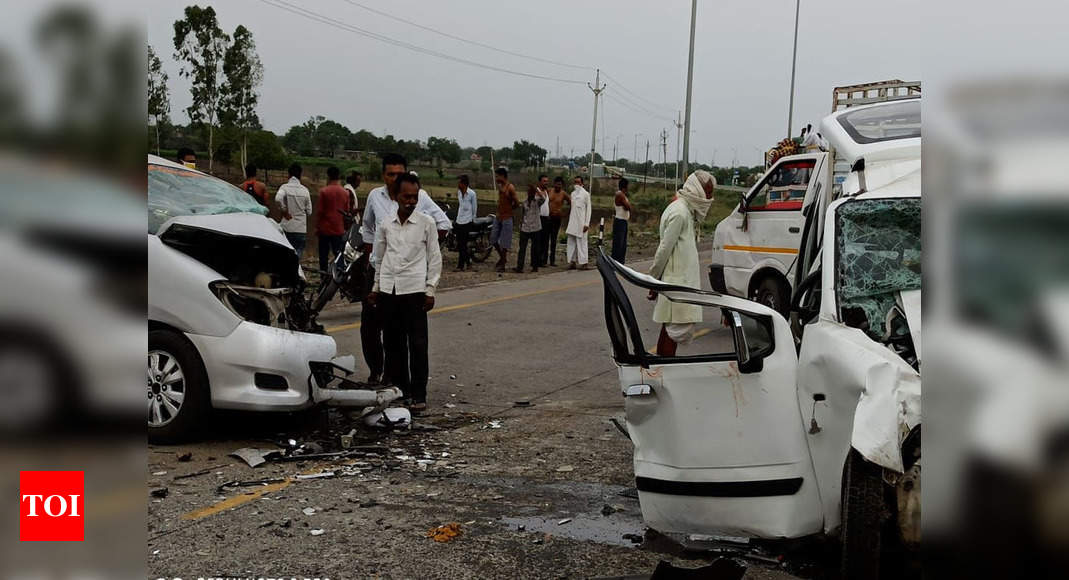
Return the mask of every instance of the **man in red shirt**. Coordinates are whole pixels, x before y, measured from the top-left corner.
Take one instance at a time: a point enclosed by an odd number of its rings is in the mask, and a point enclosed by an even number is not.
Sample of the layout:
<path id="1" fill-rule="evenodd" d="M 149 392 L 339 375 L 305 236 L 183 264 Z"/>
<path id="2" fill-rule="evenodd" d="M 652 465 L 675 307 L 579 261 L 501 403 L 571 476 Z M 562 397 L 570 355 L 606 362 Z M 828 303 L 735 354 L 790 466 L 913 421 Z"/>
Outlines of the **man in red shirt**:
<path id="1" fill-rule="evenodd" d="M 246 181 L 241 184 L 240 188 L 254 198 L 259 203 L 265 207 L 268 207 L 267 198 L 267 189 L 265 184 L 256 179 L 257 171 L 256 166 L 250 163 L 245 168 Z"/>
<path id="2" fill-rule="evenodd" d="M 317 234 L 319 246 L 319 263 L 321 271 L 328 272 L 328 260 L 330 251 L 336 256 L 343 250 L 345 229 L 343 212 L 350 211 L 350 196 L 347 190 L 340 185 L 340 172 L 337 167 L 332 166 L 327 169 L 328 184 L 319 189 L 318 199 L 316 211 L 317 215 Z"/>

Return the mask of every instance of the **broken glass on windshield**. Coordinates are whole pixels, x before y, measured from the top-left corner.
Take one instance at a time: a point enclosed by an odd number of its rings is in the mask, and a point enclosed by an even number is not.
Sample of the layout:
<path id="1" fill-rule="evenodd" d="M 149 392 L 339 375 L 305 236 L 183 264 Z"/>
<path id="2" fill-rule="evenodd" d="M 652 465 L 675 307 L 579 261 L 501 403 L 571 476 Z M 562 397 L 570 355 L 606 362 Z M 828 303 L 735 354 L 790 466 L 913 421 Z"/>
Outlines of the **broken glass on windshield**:
<path id="1" fill-rule="evenodd" d="M 895 305 L 898 292 L 921 289 L 921 201 L 917 198 L 858 200 L 847 203 L 838 208 L 837 289 L 841 317 L 846 324 L 862 329 L 878 341 L 884 334 L 887 315 Z"/>
<path id="2" fill-rule="evenodd" d="M 148 232 L 155 234 L 166 221 L 176 216 L 207 215 L 233 213 L 257 213 L 264 216 L 268 211 L 251 196 L 240 189 L 220 179 L 207 175 L 182 169 L 148 164 Z"/>

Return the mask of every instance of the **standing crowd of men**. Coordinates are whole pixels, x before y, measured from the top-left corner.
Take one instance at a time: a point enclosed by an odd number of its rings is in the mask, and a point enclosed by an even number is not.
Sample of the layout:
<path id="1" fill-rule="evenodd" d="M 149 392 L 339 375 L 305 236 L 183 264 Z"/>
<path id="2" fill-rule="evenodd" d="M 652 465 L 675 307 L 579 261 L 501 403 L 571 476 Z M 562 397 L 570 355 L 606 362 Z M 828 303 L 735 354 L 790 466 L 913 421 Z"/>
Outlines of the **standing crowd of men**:
<path id="1" fill-rule="evenodd" d="M 418 176 L 408 170 L 406 158 L 396 154 L 385 154 L 381 160 L 384 185 L 369 191 L 361 214 L 357 192 L 363 176 L 353 171 L 342 184 L 338 167 L 327 168 L 327 184 L 319 189 L 314 211 L 309 189 L 301 182 L 303 170 L 297 162 L 288 167 L 288 181 L 280 185 L 273 198 L 281 213 L 280 226 L 299 257 L 304 256 L 311 216 L 316 215 L 315 226 L 320 272 L 327 272 L 331 256 L 342 253 L 349 229 L 358 223 L 359 230 L 351 242 L 361 242 L 367 261 L 360 331 L 363 356 L 370 371 L 368 384 L 400 387 L 405 396 L 405 403 L 416 415 L 425 411 L 429 370 L 427 313 L 433 308 L 442 269 L 441 242 L 455 225 L 421 186 Z M 519 234 L 519 249 L 513 271 L 523 273 L 529 249 L 531 272 L 547 265 L 555 267 L 565 202 L 571 206 L 565 234 L 568 269 L 589 269 L 588 240 L 593 205 L 582 176 L 574 177 L 571 193 L 565 191 L 563 177 L 556 177 L 550 189 L 548 175 L 539 175 L 537 183 L 529 184 L 522 204 L 505 168 L 494 170 L 498 200 L 489 241 L 498 254 L 497 271 L 505 270 L 512 243 L 516 210 L 523 206 Z M 478 201 L 467 174 L 458 177 L 455 228 L 458 254 L 457 271 L 473 268 L 468 239 L 478 214 Z M 622 263 L 626 253 L 627 222 L 632 208 L 627 197 L 627 179 L 621 179 L 614 200 L 613 257 Z M 257 179 L 257 167 L 245 166 L 246 179 L 239 187 L 267 208 L 270 200 L 266 185 Z M 179 161 L 195 168 L 195 155 L 184 149 Z"/>

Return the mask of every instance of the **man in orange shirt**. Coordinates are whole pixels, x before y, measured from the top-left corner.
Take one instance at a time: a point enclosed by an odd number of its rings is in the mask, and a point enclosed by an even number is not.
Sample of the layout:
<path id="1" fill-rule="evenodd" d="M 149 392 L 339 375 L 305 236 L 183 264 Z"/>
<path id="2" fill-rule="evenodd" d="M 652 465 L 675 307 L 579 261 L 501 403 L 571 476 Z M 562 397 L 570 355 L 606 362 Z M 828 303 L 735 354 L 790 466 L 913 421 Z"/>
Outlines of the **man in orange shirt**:
<path id="1" fill-rule="evenodd" d="M 519 205 L 518 199 L 514 186 L 509 182 L 507 169 L 499 166 L 495 171 L 495 178 L 499 196 L 497 213 L 491 230 L 490 241 L 499 254 L 499 260 L 496 265 L 496 270 L 504 273 L 507 255 L 512 243 L 513 219 L 514 211 Z"/>
<path id="2" fill-rule="evenodd" d="M 240 187 L 251 196 L 259 203 L 265 207 L 268 207 L 267 198 L 267 189 L 265 184 L 256 179 L 257 170 L 256 166 L 250 163 L 245 168 L 246 181 L 243 182 Z"/>
<path id="3" fill-rule="evenodd" d="M 319 248 L 319 263 L 321 271 L 328 271 L 329 255 L 331 251 L 336 256 L 343 250 L 345 229 L 343 212 L 350 211 L 350 193 L 340 185 L 340 172 L 337 167 L 332 166 L 327 169 L 328 184 L 320 189 L 317 204 L 317 233 Z"/>

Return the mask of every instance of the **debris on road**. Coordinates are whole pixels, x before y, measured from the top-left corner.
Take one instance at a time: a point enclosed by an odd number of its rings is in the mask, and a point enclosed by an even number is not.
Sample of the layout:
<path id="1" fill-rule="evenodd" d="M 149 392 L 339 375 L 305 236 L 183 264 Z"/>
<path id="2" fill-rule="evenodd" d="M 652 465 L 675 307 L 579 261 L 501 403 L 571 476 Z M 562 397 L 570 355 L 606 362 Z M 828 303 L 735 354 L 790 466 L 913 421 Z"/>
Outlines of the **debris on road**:
<path id="1" fill-rule="evenodd" d="M 343 449 L 351 449 L 353 442 L 353 437 L 356 435 L 357 431 L 355 428 L 348 433 L 341 436 L 340 442 Z"/>
<path id="2" fill-rule="evenodd" d="M 267 458 L 272 455 L 276 455 L 280 452 L 277 450 L 268 450 L 247 447 L 238 449 L 227 455 L 239 458 L 246 462 L 248 466 L 254 468 L 267 462 Z"/>
<path id="3" fill-rule="evenodd" d="M 323 471 L 318 473 L 310 474 L 299 474 L 295 476 L 295 479 L 302 480 L 313 479 L 330 478 L 336 476 L 335 472 L 331 471 Z"/>
<path id="4" fill-rule="evenodd" d="M 563 525 L 569 523 L 573 521 L 572 518 L 565 518 L 557 522 L 557 525 Z"/>
<path id="5" fill-rule="evenodd" d="M 454 374 L 455 375 L 450 375 L 450 380 L 456 380 L 457 376 Z"/>
<path id="6" fill-rule="evenodd" d="M 665 580 L 669 579 L 678 580 L 694 579 L 713 580 L 740 580 L 746 572 L 746 567 L 728 558 L 719 558 L 708 565 L 697 568 L 683 568 L 677 567 L 665 560 L 660 561 L 649 580 Z"/>
<path id="7" fill-rule="evenodd" d="M 574 471 L 574 467 L 570 465 L 564 465 L 559 467 L 555 470 L 558 472 L 570 472 Z"/>
<path id="8" fill-rule="evenodd" d="M 162 476 L 167 474 L 167 471 L 158 471 L 151 474 L 154 476 Z"/>
<path id="9" fill-rule="evenodd" d="M 286 478 L 268 478 L 270 479 L 265 479 L 246 481 L 232 481 L 226 482 L 218 486 L 216 490 L 217 494 L 222 495 L 229 488 L 233 488 L 259 486 L 280 483 L 286 481 Z"/>
<path id="10" fill-rule="evenodd" d="M 187 462 L 191 461 L 192 457 L 192 452 L 181 453 L 177 454 L 177 460 L 180 462 Z"/>
<path id="11" fill-rule="evenodd" d="M 378 412 L 368 414 L 363 418 L 364 424 L 370 427 L 393 429 L 402 429 L 411 427 L 411 414 L 409 410 L 401 407 L 391 407 Z"/>
<path id="12" fill-rule="evenodd" d="M 514 403 L 514 407 L 531 407 L 532 403 L 529 401 L 519 400 L 521 401 L 515 401 Z"/>
<path id="13" fill-rule="evenodd" d="M 427 536 L 437 542 L 444 543 L 449 541 L 462 534 L 460 524 L 453 522 L 432 529 L 428 531 Z"/>
<path id="14" fill-rule="evenodd" d="M 623 534 L 622 539 L 627 540 L 635 544 L 639 544 L 643 543 L 644 539 L 643 535 L 631 533 L 626 533 L 628 534 Z"/>
<path id="15" fill-rule="evenodd" d="M 322 529 L 312 529 L 309 533 L 313 536 L 317 536 L 322 535 L 326 532 Z"/>
<path id="16" fill-rule="evenodd" d="M 602 507 L 601 512 L 602 516 L 608 516 L 616 512 L 616 508 L 607 504 Z"/>
<path id="17" fill-rule="evenodd" d="M 316 509 L 312 507 L 307 507 L 302 510 L 302 511 L 306 516 L 310 516 L 315 514 L 316 513 Z"/>
<path id="18" fill-rule="evenodd" d="M 155 498 L 165 498 L 169 493 L 169 489 L 165 487 L 154 489 L 150 491 L 150 495 Z"/>
<path id="19" fill-rule="evenodd" d="M 493 429 L 497 429 L 501 428 L 501 420 L 490 420 L 487 424 L 483 426 L 483 430 L 488 428 Z"/>

